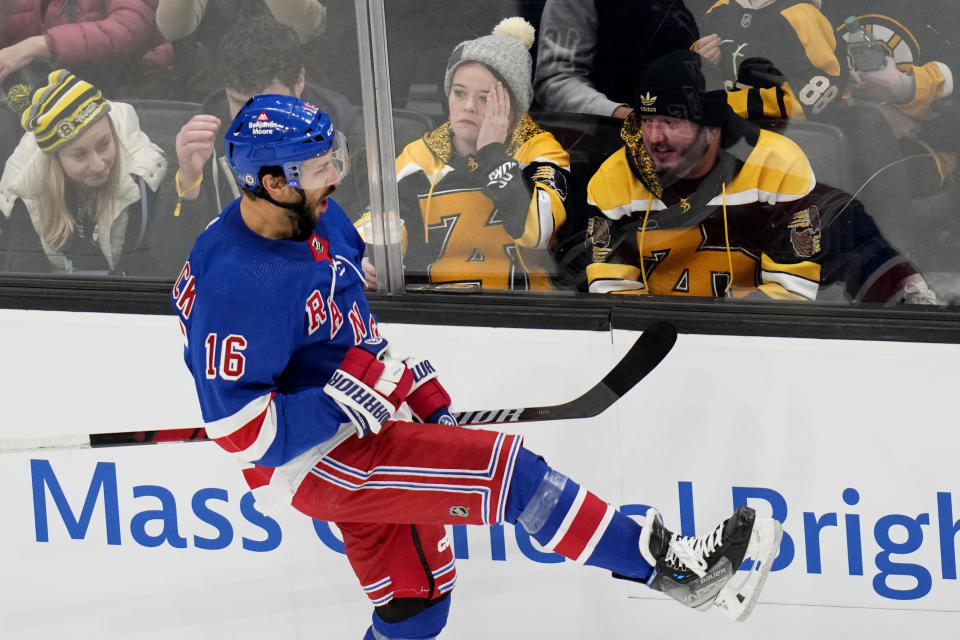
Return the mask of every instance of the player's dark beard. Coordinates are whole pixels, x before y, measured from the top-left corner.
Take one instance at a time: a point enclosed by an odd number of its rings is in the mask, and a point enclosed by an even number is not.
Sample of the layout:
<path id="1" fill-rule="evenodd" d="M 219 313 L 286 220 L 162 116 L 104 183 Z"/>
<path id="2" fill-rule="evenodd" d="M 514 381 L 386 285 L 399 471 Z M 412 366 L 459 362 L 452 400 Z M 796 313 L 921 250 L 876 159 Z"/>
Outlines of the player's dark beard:
<path id="1" fill-rule="evenodd" d="M 708 147 L 708 141 L 706 127 L 700 126 L 697 135 L 687 148 L 681 153 L 678 161 L 674 166 L 662 171 L 657 171 L 660 179 L 660 183 L 663 187 L 667 187 L 675 183 L 684 178 L 703 157 Z"/>
<path id="2" fill-rule="evenodd" d="M 286 206 L 292 214 L 289 216 L 293 224 L 294 231 L 291 238 L 296 241 L 305 241 L 309 238 L 316 223 L 312 212 L 308 206 L 305 192 L 301 189 L 296 189 L 300 197 L 299 201 L 292 205 Z"/>

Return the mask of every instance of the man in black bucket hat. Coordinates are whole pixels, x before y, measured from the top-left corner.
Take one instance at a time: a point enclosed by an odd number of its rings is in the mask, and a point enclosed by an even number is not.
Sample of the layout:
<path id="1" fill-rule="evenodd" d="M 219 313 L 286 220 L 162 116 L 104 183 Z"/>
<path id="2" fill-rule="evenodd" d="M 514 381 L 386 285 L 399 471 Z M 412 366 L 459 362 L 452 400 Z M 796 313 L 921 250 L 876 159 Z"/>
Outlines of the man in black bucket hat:
<path id="1" fill-rule="evenodd" d="M 841 191 L 818 184 L 804 152 L 788 138 L 752 125 L 729 111 L 723 90 L 707 91 L 698 56 L 690 51 L 676 51 L 655 61 L 637 85 L 632 112 L 620 130 L 624 145 L 601 165 L 588 184 L 588 203 L 598 210 L 588 224 L 587 241 L 593 263 L 586 267 L 590 292 L 801 300 L 815 300 L 821 285 L 842 281 L 849 300 L 873 302 L 929 302 L 935 300 L 914 267 L 885 241 L 860 203 Z"/>

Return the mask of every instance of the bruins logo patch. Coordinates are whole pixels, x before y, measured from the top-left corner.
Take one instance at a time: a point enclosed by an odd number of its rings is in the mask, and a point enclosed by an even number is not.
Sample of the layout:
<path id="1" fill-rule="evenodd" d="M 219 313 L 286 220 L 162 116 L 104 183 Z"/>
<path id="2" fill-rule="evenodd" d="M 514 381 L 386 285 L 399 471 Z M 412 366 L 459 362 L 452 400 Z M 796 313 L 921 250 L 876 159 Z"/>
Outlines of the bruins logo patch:
<path id="1" fill-rule="evenodd" d="M 799 258 L 810 258 L 820 253 L 821 249 L 821 222 L 817 206 L 812 206 L 807 209 L 794 213 L 788 226 L 790 230 L 790 240 L 795 253 Z"/>

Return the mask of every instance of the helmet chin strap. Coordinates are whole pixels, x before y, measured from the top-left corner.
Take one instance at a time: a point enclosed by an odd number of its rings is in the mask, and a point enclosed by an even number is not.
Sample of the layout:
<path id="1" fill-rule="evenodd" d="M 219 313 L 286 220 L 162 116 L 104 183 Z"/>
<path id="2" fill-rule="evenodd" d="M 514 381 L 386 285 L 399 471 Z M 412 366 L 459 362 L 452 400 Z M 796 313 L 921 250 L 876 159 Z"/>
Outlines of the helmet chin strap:
<path id="1" fill-rule="evenodd" d="M 312 214 L 306 207 L 306 198 L 305 191 L 300 188 L 294 188 L 300 197 L 298 202 L 294 203 L 285 203 L 277 201 L 268 194 L 265 189 L 261 189 L 262 193 L 258 196 L 279 207 L 286 209 L 293 213 L 288 217 L 294 222 L 294 231 L 292 239 L 296 241 L 306 241 L 310 236 L 314 226 L 314 222 Z"/>

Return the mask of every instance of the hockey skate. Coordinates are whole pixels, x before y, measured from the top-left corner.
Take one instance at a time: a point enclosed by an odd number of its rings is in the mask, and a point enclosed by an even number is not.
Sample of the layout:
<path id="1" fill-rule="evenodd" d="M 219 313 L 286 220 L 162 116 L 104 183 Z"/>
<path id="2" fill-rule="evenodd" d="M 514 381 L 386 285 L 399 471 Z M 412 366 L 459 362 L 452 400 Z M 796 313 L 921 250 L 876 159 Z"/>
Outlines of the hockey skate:
<path id="1" fill-rule="evenodd" d="M 670 531 L 664 527 L 655 509 L 649 509 L 640 539 L 640 552 L 655 570 L 647 581 L 649 587 L 662 592 L 690 607 L 704 612 L 712 606 L 721 607 L 733 620 L 742 621 L 749 616 L 755 604 L 779 549 L 782 533 L 781 524 L 772 518 L 756 519 L 755 511 L 749 507 L 740 507 L 731 517 L 719 524 L 712 533 L 698 537 L 684 537 Z M 735 580 L 737 571 L 745 557 L 754 559 L 753 567 L 744 580 Z"/>

